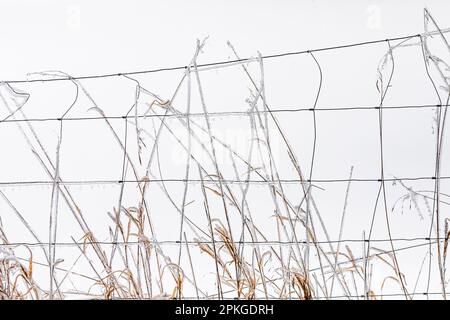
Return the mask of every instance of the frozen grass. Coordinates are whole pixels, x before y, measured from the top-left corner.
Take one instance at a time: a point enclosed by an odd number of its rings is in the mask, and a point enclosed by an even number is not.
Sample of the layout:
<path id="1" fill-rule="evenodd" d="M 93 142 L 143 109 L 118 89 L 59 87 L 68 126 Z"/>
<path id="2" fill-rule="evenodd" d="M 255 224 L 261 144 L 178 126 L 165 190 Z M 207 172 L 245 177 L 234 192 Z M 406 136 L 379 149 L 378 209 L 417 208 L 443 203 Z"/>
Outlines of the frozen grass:
<path id="1" fill-rule="evenodd" d="M 362 240 L 364 256 L 356 257 L 349 246 L 343 243 L 347 207 L 353 169 L 351 169 L 341 212 L 338 241 L 332 241 L 314 197 L 314 185 L 309 181 L 313 178 L 316 141 L 316 119 L 313 111 L 314 139 L 311 161 L 307 166 L 299 162 L 279 121 L 266 101 L 263 60 L 260 55 L 255 59 L 260 73 L 255 77 L 244 62 L 239 65 L 252 86 L 247 114 L 252 136 L 249 153 L 241 154 L 214 134 L 202 83 L 201 70 L 197 65 L 197 58 L 206 43 L 198 41 L 193 58 L 172 96 L 167 100 L 143 87 L 138 80 L 124 75 L 136 85 L 135 102 L 126 115 L 135 115 L 124 119 L 125 135 L 119 134 L 81 82 L 72 80 L 77 92 L 74 100 L 63 116 L 63 120 L 82 94 L 91 103 L 91 110 L 102 117 L 115 142 L 123 151 L 122 182 L 130 173 L 137 182 L 137 201 L 134 206 L 123 206 L 124 182 L 117 203 L 112 204 L 110 235 L 109 241 L 99 240 L 85 218 L 83 211 L 60 175 L 60 149 L 64 142 L 64 121 L 60 121 L 57 150 L 46 150 L 31 121 L 18 122 L 17 125 L 39 164 L 53 182 L 48 234 L 48 241 L 41 240 L 4 192 L 0 192 L 3 199 L 33 237 L 46 259 L 38 265 L 47 267 L 49 274 L 46 281 L 36 280 L 33 271 L 36 265 L 31 247 L 23 245 L 30 253 L 25 257 L 15 254 L 16 246 L 8 241 L 7 232 L 0 223 L 0 299 L 62 299 L 69 297 L 104 299 L 174 299 L 197 298 L 277 299 L 356 298 L 375 299 L 382 298 L 384 286 L 391 282 L 396 283 L 403 293 L 396 297 L 411 299 L 417 294 L 414 284 L 407 283 L 397 256 L 399 249 L 392 240 L 384 180 L 380 185 L 376 204 L 384 208 L 390 250 L 377 249 L 371 242 L 372 231 Z M 435 189 L 430 196 L 404 186 L 413 202 L 420 196 L 430 204 L 433 219 L 430 228 L 428 271 L 428 287 L 430 283 L 432 252 L 436 253 L 441 285 L 441 297 L 446 298 L 446 262 L 449 236 L 448 219 L 441 216 L 440 181 L 436 179 Z M 168 254 L 163 242 L 158 242 L 147 195 L 152 180 L 158 180 L 157 185 L 179 215 L 177 253 Z M 163 132 L 171 136 L 185 152 L 185 170 L 181 200 L 179 205 L 166 185 L 161 172 L 153 173 L 152 166 L 160 167 L 160 137 Z M 427 37 L 432 33 L 440 37 L 450 51 L 447 41 L 429 12 L 425 9 L 425 31 L 420 42 L 427 71 L 442 106 L 449 103 L 449 66 L 429 51 Z M 79 255 L 70 269 L 59 267 L 57 239 L 58 211 L 60 201 L 68 207 L 84 237 L 67 244 L 78 249 Z M 273 227 L 278 237 L 276 241 L 267 238 L 255 222 L 248 197 L 251 181 L 255 178 L 268 189 L 274 210 Z M 395 49 L 411 44 L 405 41 L 394 45 L 390 43 L 378 69 L 380 144 L 383 151 L 383 102 L 394 73 Z M 281 137 L 283 150 L 287 155 L 300 183 L 300 196 L 293 198 L 286 194 L 274 153 L 272 140 L 275 133 Z M 3 83 L 1 97 L 10 114 L 8 118 L 28 119 L 22 109 L 29 96 Z M 440 176 L 441 156 L 447 107 L 436 109 L 436 177 Z M 142 94 L 153 98 L 144 115 L 159 115 L 153 128 L 142 127 L 137 107 Z M 187 195 L 192 189 L 203 206 L 203 224 L 199 225 L 185 213 L 190 203 Z M 208 266 L 214 274 L 214 293 L 210 292 L 211 284 L 199 280 L 205 271 L 192 256 L 200 252 L 211 262 Z M 227 182 L 217 157 L 219 148 L 228 154 L 235 177 L 234 187 Z M 62 283 L 72 276 L 82 278 L 89 283 L 88 290 L 64 291 Z M 381 263 L 387 271 L 379 292 L 375 292 L 372 277 L 373 268 Z M 203 112 L 200 117 L 189 117 L 193 87 L 199 96 Z M 313 110 L 320 98 L 323 75 L 319 60 L 310 52 L 311 62 L 317 66 L 318 81 Z M 187 88 L 187 110 L 179 110 L 173 103 L 183 85 Z M 94 275 L 79 274 L 72 270 L 79 260 L 87 261 Z M 165 118 L 173 114 L 185 133 L 182 138 Z M 58 71 L 48 71 L 39 75 L 52 78 L 68 76 Z M 207 156 L 199 158 L 192 150 L 195 144 Z M 130 143 L 136 144 L 136 154 L 130 154 Z M 429 73 L 431 68 L 440 75 L 438 80 Z M 381 176 L 383 180 L 383 155 L 381 151 Z M 239 57 L 234 47 L 229 44 L 235 58 Z M 143 152 L 149 153 L 148 162 L 144 162 Z M 447 92 L 445 102 L 438 90 Z M 198 176 L 197 185 L 188 182 Z M 418 278 L 426 264 L 423 259 Z M 312 259 L 318 267 L 311 269 Z M 189 241 L 186 232 L 195 237 Z"/>

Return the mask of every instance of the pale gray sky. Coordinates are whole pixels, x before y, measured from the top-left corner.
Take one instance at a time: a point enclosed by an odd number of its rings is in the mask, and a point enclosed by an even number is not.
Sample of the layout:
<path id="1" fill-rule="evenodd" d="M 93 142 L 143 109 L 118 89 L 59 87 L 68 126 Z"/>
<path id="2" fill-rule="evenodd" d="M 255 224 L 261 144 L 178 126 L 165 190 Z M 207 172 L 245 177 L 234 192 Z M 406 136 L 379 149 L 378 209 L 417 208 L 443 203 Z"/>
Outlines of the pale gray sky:
<path id="1" fill-rule="evenodd" d="M 198 61 L 202 63 L 234 59 L 233 53 L 226 43 L 230 41 L 241 57 L 274 54 L 418 34 L 424 32 L 423 9 L 427 7 L 441 28 L 450 28 L 450 2 L 446 1 L 197 1 L 43 1 L 1 0 L 0 5 L 0 81 L 45 77 L 27 73 L 57 70 L 76 76 L 135 71 L 189 64 L 195 51 L 196 40 L 209 37 Z M 317 143 L 313 179 L 346 179 L 354 165 L 353 178 L 378 178 L 380 173 L 378 115 L 375 110 L 317 112 Z M 314 53 L 323 71 L 323 82 L 317 108 L 365 106 L 376 106 L 380 100 L 376 87 L 378 65 L 388 48 L 386 43 Z M 433 176 L 435 155 L 434 113 L 433 109 L 384 110 L 385 156 L 386 178 L 401 177 Z M 61 153 L 61 175 L 67 180 L 121 180 L 123 154 L 104 122 L 97 120 L 65 122 Z M 266 100 L 273 109 L 309 108 L 313 105 L 319 82 L 319 71 L 311 56 L 306 54 L 264 61 Z M 437 99 L 426 73 L 420 46 L 398 48 L 394 52 L 395 73 L 384 105 L 437 104 Z M 252 85 L 239 66 L 200 72 L 208 110 L 218 112 L 247 111 Z M 1 123 L 0 182 L 49 180 L 31 152 L 15 123 Z M 17 89 L 32 95 L 23 109 L 28 118 L 60 117 L 73 102 L 75 91 L 71 82 L 39 83 L 14 84 Z M 70 187 L 89 222 L 101 240 L 107 239 L 111 220 L 106 214 L 117 206 L 120 189 L 118 184 L 89 186 L 80 185 Z M 51 186 L 0 186 L 8 198 L 27 219 L 44 242 L 48 240 Z M 122 77 L 81 81 L 98 105 L 109 115 L 123 116 L 135 102 L 135 83 Z M 355 182 L 351 185 L 344 238 L 361 238 L 363 233 L 368 234 L 378 188 L 378 183 Z M 312 114 L 308 112 L 280 113 L 277 117 L 305 172 L 309 172 L 313 137 Z M 417 207 L 407 197 L 402 211 L 402 200 L 390 212 L 393 238 L 428 236 L 430 221 L 425 200 L 419 197 Z M 337 239 L 347 183 L 318 183 L 313 195 L 332 240 Z M 159 240 L 172 240 L 178 237 L 180 216 L 158 187 L 152 187 L 148 195 Z M 249 117 L 224 116 L 211 118 L 214 133 L 246 155 L 251 139 Z M 167 130 L 163 130 L 159 153 L 163 178 L 184 179 L 186 154 Z M 273 202 L 265 185 L 250 187 L 248 199 L 258 223 L 269 239 L 276 239 Z M 142 86 L 166 100 L 170 99 L 184 71 L 170 72 L 135 76 Z M 1 202 L 0 216 L 11 241 L 34 241 L 6 203 Z M 403 251 L 400 260 L 412 292 L 427 246 L 414 251 Z M 54 161 L 60 124 L 54 121 L 32 123 Z M 274 152 L 282 179 L 297 179 L 279 135 L 272 127 Z M 57 240 L 71 242 L 71 235 L 78 239 L 83 235 L 67 208 L 61 205 Z M 186 216 L 206 227 L 201 194 L 198 184 L 193 184 L 188 193 Z M 197 251 L 200 277 L 205 285 L 214 281 L 213 263 Z M 81 94 L 79 100 L 67 116 L 97 116 L 87 97 Z M 386 187 L 388 210 L 408 192 L 404 187 L 388 183 Z M 384 210 L 379 205 L 373 238 L 387 238 Z M 226 151 L 218 150 L 219 162 L 227 178 L 234 179 L 234 171 Z M 406 186 L 432 196 L 433 181 L 405 182 Z M 57 258 L 63 258 L 67 268 L 78 255 L 77 248 L 57 249 Z M 166 187 L 178 205 L 182 204 L 183 184 L 168 183 Z M 285 191 L 295 206 L 302 199 L 298 184 L 286 184 Z M 136 188 L 132 186 L 126 188 L 123 206 L 137 206 Z M 191 112 L 203 112 L 193 76 Z M 186 112 L 187 91 L 184 85 L 174 102 L 179 111 Z M 380 265 L 373 277 L 379 293 L 382 280 L 392 272 Z M 176 118 L 168 121 L 174 133 L 184 141 L 186 130 Z M 130 126 L 130 149 L 137 164 L 135 130 Z M 197 156 L 213 174 L 214 168 L 197 144 Z M 147 136 L 143 153 L 144 163 L 148 160 L 153 140 Z M 152 121 L 159 121 L 151 118 L 140 121 L 142 128 L 154 135 Z M 247 65 L 252 75 L 259 81 L 260 71 L 257 61 Z M 124 134 L 124 120 L 111 121 L 120 137 Z M 441 175 L 450 176 L 450 169 L 445 163 L 450 151 L 446 148 Z M 240 218 L 234 215 L 235 238 L 240 236 Z M 399 292 L 398 284 L 387 283 L 384 291 Z M 177 246 L 167 249 L 167 255 L 176 260 L 178 250 Z M 355 256 L 362 256 L 362 243 L 352 245 Z M 442 42 L 435 36 L 436 52 L 444 53 Z M 145 112 L 145 102 L 151 102 L 151 95 L 142 94 L 145 100 L 138 111 Z M 10 114 L 2 102 L 0 112 L 1 119 Z M 92 273 L 85 261 L 80 263 L 79 270 Z M 224 218 L 216 199 L 211 202 L 217 208 L 217 217 Z M 448 182 L 442 181 L 442 192 L 450 193 Z M 443 221 L 448 215 L 448 204 L 443 204 Z M 436 273 L 431 290 L 439 290 Z M 423 274 L 418 286 L 423 290 L 426 280 Z M 152 173 L 158 178 L 158 167 L 153 162 Z M 139 174 L 144 175 L 145 165 L 137 165 Z M 191 118 L 200 124 L 204 125 L 204 118 Z M 197 178 L 199 173 L 194 165 L 192 177 Z M 383 243 L 376 246 L 389 250 L 389 244 Z M 43 267 L 41 277 L 46 278 L 49 274 Z M 395 243 L 401 248 L 412 242 Z M 130 166 L 126 178 L 133 179 Z M 195 236 L 186 228 L 189 238 Z M 69 290 L 74 285 L 66 281 Z"/>

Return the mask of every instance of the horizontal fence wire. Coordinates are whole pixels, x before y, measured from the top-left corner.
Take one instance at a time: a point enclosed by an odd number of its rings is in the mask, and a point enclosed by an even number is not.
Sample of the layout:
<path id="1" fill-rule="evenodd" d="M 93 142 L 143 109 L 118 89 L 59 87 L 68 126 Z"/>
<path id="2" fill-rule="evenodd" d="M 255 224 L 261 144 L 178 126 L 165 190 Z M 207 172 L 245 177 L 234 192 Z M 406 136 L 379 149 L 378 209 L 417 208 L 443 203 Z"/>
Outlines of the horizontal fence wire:
<path id="1" fill-rule="evenodd" d="M 372 254 L 371 257 L 377 257 L 385 255 L 413 249 L 426 246 L 429 246 L 446 240 L 441 238 L 438 240 L 432 240 L 433 238 L 424 237 L 423 240 L 427 242 L 394 249 L 380 252 Z M 336 266 L 344 265 L 350 263 L 354 264 L 354 263 L 368 259 L 365 257 L 360 257 L 338 262 Z M 322 273 L 324 269 L 328 269 L 330 266 L 323 266 L 325 267 L 320 267 L 309 269 L 310 272 L 321 271 Z M 73 246 L 86 246 L 90 243 L 95 245 L 95 242 L 83 243 L 79 242 L 75 242 L 70 244 Z M 39 243 L 36 246 L 38 247 L 49 246 L 49 244 Z M 158 245 L 164 245 L 168 243 L 164 241 L 157 241 Z M 194 243 L 187 241 L 187 245 L 198 245 L 198 242 Z M 372 240 L 366 241 L 368 240 L 356 239 L 360 242 L 372 242 Z M 315 245 L 319 244 L 319 242 L 314 243 L 303 243 L 306 245 Z M 393 243 L 395 241 L 403 240 L 401 239 L 392 239 Z M 174 243 L 178 246 L 184 242 Z M 82 274 L 78 274 L 79 276 L 86 277 L 86 276 Z M 327 241 L 321 241 L 320 243 L 327 243 Z M 63 271 L 65 270 L 58 267 L 58 269 Z M 116 245 L 120 245 L 120 242 L 117 242 Z M 387 239 L 378 239 L 384 241 Z M 215 241 L 216 243 L 220 243 L 220 241 Z M 44 265 L 46 264 L 38 263 L 40 265 Z M 170 245 L 175 244 L 173 243 L 169 243 Z M 8 245 L 13 246 L 12 243 Z M 413 239 L 412 237 L 408 239 Z M 18 259 L 25 260 L 20 258 Z"/>
<path id="2" fill-rule="evenodd" d="M 381 293 L 379 294 L 371 294 L 367 296 L 363 294 L 357 295 L 338 295 L 327 297 L 314 297 L 314 299 L 318 299 L 322 300 L 329 299 L 359 298 L 372 298 L 395 297 L 404 296 L 404 293 Z M 100 295 L 91 293 L 66 291 L 61 293 L 68 295 L 77 295 L 102 298 L 104 296 Z M 427 296 L 442 295 L 442 292 L 414 292 L 407 295 L 412 296 Z M 282 300 L 298 300 L 293 293 L 293 296 L 284 298 L 276 297 L 268 297 L 263 300 L 275 301 Z M 151 299 L 156 299 L 154 298 L 142 297 L 136 298 L 112 297 L 111 300 L 134 300 L 138 299 L 142 300 Z M 223 297 L 220 299 L 231 301 L 243 301 L 243 298 L 231 297 Z M 216 295 L 212 294 L 207 296 L 200 296 L 200 298 L 208 300 L 217 299 Z M 182 300 L 198 300 L 199 297 L 190 296 L 184 297 L 183 295 Z M 164 297 L 160 297 L 160 299 L 164 299 Z M 166 299 L 170 299 L 167 296 Z"/>
<path id="3" fill-rule="evenodd" d="M 276 184 L 280 183 L 285 184 L 312 183 L 332 183 L 355 182 L 385 182 L 408 181 L 439 180 L 446 180 L 450 179 L 450 176 L 441 176 L 437 177 L 431 176 L 419 176 L 415 177 L 411 177 L 377 178 L 326 179 L 290 179 L 268 180 L 246 180 L 224 179 L 203 180 L 201 179 L 178 179 L 174 178 L 160 179 L 145 179 L 139 180 L 135 179 L 121 180 L 100 180 L 56 181 L 45 180 L 39 181 L 6 181 L 0 182 L 0 187 L 7 187 L 41 185 L 43 186 L 56 184 L 63 185 L 70 185 L 74 186 L 91 185 L 137 183 L 193 183 L 216 184 L 220 183 L 229 184 Z"/>
<path id="4" fill-rule="evenodd" d="M 280 241 L 276 240 L 258 241 L 235 241 L 211 240 L 207 241 L 201 240 L 190 240 L 186 241 L 174 240 L 165 240 L 131 241 L 127 242 L 121 241 L 96 241 L 74 242 L 57 242 L 53 243 L 47 242 L 9 242 L 4 244 L 0 244 L 0 247 L 7 247 L 28 246 L 32 247 L 53 246 L 65 246 L 69 247 L 74 246 L 82 246 L 94 244 L 103 245 L 117 245 L 121 246 L 134 245 L 142 245 L 156 243 L 159 245 L 173 245 L 186 244 L 191 245 L 214 244 L 240 244 L 266 246 L 286 245 L 299 244 L 312 246 L 316 244 L 356 243 L 372 243 L 395 242 L 399 242 L 436 241 L 446 241 L 444 237 L 439 238 L 435 237 L 414 237 L 410 238 L 400 238 L 358 239 L 347 239 L 323 241 L 308 241 L 304 240 L 292 241 Z"/>
<path id="5" fill-rule="evenodd" d="M 392 297 L 396 297 L 405 296 L 405 293 L 387 293 L 383 294 L 371 294 L 367 296 L 363 295 L 340 295 L 325 297 L 320 296 L 318 297 L 314 297 L 314 299 L 324 300 L 333 299 L 357 298 L 375 298 Z M 444 293 L 440 292 L 417 292 L 415 293 L 409 293 L 408 296 L 422 296 L 441 295 Z M 267 300 L 275 301 L 280 300 L 286 300 L 286 298 L 268 297 Z M 243 300 L 241 299 L 230 297 L 222 297 L 221 299 L 230 301 L 235 300 Z M 198 297 L 184 297 L 181 299 L 188 300 L 198 300 Z M 203 299 L 217 299 L 217 297 L 211 296 L 201 297 Z M 114 300 L 129 300 L 134 298 L 114 298 Z M 299 300 L 294 297 L 287 297 L 287 300 Z"/>
<path id="6" fill-rule="evenodd" d="M 33 122 L 62 121 L 76 121 L 109 120 L 153 118 L 176 118 L 199 117 L 207 116 L 212 117 L 239 116 L 245 116 L 254 114 L 277 113 L 290 113 L 310 111 L 330 112 L 337 111 L 358 111 L 377 110 L 381 108 L 385 110 L 423 109 L 427 109 L 442 108 L 450 106 L 447 104 L 424 104 L 422 105 L 409 105 L 387 106 L 361 106 L 339 107 L 305 108 L 283 109 L 276 109 L 253 111 L 233 111 L 213 112 L 203 113 L 205 112 L 193 113 L 161 114 L 137 115 L 96 116 L 86 117 L 58 117 L 36 118 L 31 118 L 19 119 L 7 117 L 0 121 L 0 123 Z"/>
<path id="7" fill-rule="evenodd" d="M 365 298 L 367 297 L 370 298 L 396 297 L 404 296 L 406 295 L 403 293 L 386 293 L 384 294 L 371 294 L 367 296 L 363 294 L 361 295 L 340 295 L 325 297 L 320 296 L 318 297 L 314 297 L 314 299 L 326 300 L 327 299 L 333 299 L 356 298 Z M 422 296 L 441 295 L 444 293 L 440 292 L 417 292 L 415 293 L 409 293 L 408 296 Z M 283 298 L 272 297 L 268 297 L 267 301 L 268 300 L 276 301 L 279 300 L 287 300 Z M 197 297 L 183 297 L 183 299 L 190 300 L 197 300 Z M 223 297 L 224 300 L 240 300 L 237 298 Z M 209 296 L 201 299 L 217 299 L 217 297 Z M 288 300 L 298 300 L 294 297 L 288 298 Z M 118 298 L 116 299 L 120 300 L 123 298 Z"/>
<path id="8" fill-rule="evenodd" d="M 4 80 L 0 82 L 11 84 L 18 83 L 47 82 L 80 80 L 106 78 L 111 77 L 117 77 L 135 75 L 156 73 L 169 71 L 184 70 L 191 68 L 190 66 L 184 65 L 182 66 L 177 66 L 158 68 L 147 70 L 117 73 L 100 74 L 94 75 L 78 76 L 72 77 L 72 76 L 53 78 L 18 80 Z M 406 40 L 429 36 L 434 34 L 438 34 L 438 30 L 432 32 L 396 37 L 360 42 L 342 45 L 332 46 L 306 50 L 296 51 L 267 55 L 262 55 L 260 59 L 271 59 L 313 53 L 354 47 L 382 43 L 387 43 L 391 41 Z M 216 67 L 249 62 L 258 60 L 253 57 L 250 58 L 246 58 L 222 61 L 200 64 L 196 64 L 197 68 Z M 439 32 L 445 33 L 450 31 L 450 29 L 443 30 Z"/>
<path id="9" fill-rule="evenodd" d="M 371 294 L 367 296 L 365 295 L 340 295 L 328 297 L 317 297 L 314 299 L 322 299 L 320 300 L 329 299 L 335 299 L 354 298 L 364 298 L 368 297 L 369 299 L 373 297 L 373 298 L 394 297 L 400 297 L 400 296 L 404 297 L 406 293 L 386 293 L 384 294 Z M 443 293 L 441 292 L 416 292 L 414 293 L 409 293 L 406 295 L 413 296 L 424 296 L 439 295 L 443 295 Z"/>

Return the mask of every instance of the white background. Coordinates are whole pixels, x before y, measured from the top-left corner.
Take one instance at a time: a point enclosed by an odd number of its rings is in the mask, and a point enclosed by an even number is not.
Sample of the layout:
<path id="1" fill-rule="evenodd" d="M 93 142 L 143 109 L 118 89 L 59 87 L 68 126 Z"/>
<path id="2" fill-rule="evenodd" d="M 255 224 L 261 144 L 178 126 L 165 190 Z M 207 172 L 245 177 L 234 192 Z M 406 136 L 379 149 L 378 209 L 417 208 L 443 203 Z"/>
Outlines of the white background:
<path id="1" fill-rule="evenodd" d="M 424 31 L 423 8 L 427 7 L 442 29 L 450 27 L 450 2 L 441 1 L 215 1 L 16 1 L 0 0 L 0 79 L 4 81 L 37 78 L 27 73 L 49 70 L 59 70 L 77 76 L 145 70 L 188 64 L 194 53 L 197 40 L 209 36 L 198 63 L 235 59 L 226 41 L 231 42 L 241 57 L 257 56 L 258 51 L 265 55 L 418 34 Z M 379 178 L 379 143 L 377 115 L 375 111 L 344 112 L 318 113 L 318 142 L 313 176 L 318 179 L 347 179 L 352 165 L 354 178 Z M 376 86 L 378 64 L 387 50 L 386 43 L 315 53 L 323 72 L 323 84 L 317 107 L 375 106 L 380 101 Z M 385 172 L 387 177 L 434 176 L 434 110 L 385 110 Z M 68 122 L 61 148 L 61 175 L 68 180 L 120 180 L 122 154 L 102 122 Z M 265 61 L 265 83 L 268 103 L 275 109 L 311 107 L 314 101 L 319 79 L 317 66 L 309 55 L 300 55 Z M 425 71 L 420 45 L 395 50 L 395 75 L 385 105 L 436 104 L 437 99 Z M 1 182 L 48 180 L 14 123 L 2 123 L 0 127 L 0 178 Z M 246 111 L 251 85 L 239 67 L 204 72 L 203 85 L 209 111 Z M 74 99 L 74 86 L 68 82 L 38 83 L 12 85 L 32 95 L 23 110 L 29 118 L 60 117 Z M 51 191 L 49 186 L 1 187 L 3 191 L 28 220 L 43 241 L 47 241 Z M 119 186 L 82 186 L 73 187 L 81 207 L 101 240 L 107 239 L 110 220 L 105 214 L 118 204 Z M 109 115 L 124 115 L 134 102 L 135 83 L 122 77 L 81 81 L 98 105 Z M 351 186 L 344 239 L 362 238 L 363 232 L 367 234 L 379 184 L 355 183 Z M 310 113 L 282 113 L 278 118 L 300 162 L 308 173 L 312 147 L 312 118 Z M 430 221 L 425 203 L 420 203 L 420 213 L 406 200 L 403 215 L 398 202 L 395 210 L 390 211 L 393 237 L 428 237 Z M 332 240 L 337 239 L 344 200 L 346 183 L 322 184 L 315 195 Z M 179 215 L 156 192 L 150 199 L 159 240 L 178 239 Z M 233 145 L 248 140 L 248 118 L 223 116 L 212 120 L 215 130 Z M 169 100 L 184 71 L 171 72 L 136 76 L 143 86 L 165 99 Z M 185 158 L 175 150 L 168 134 L 160 142 L 164 178 L 184 179 Z M 274 239 L 273 209 L 267 189 L 255 186 L 250 197 L 266 234 Z M 423 259 L 427 254 L 426 248 L 402 252 L 400 264 L 412 292 Z M 33 241 L 6 204 L 2 202 L 0 215 L 11 242 Z M 59 126 L 57 122 L 35 124 L 51 156 L 55 157 Z M 78 239 L 82 236 L 69 213 L 62 208 L 59 223 L 58 241 L 71 241 L 71 235 Z M 296 179 L 295 172 L 290 166 L 279 136 L 274 134 L 275 151 L 280 161 L 280 173 L 283 179 Z M 197 201 L 186 214 L 206 226 L 199 187 L 194 186 L 187 199 Z M 88 110 L 92 105 L 84 96 L 68 115 L 75 116 L 92 116 L 96 113 Z M 399 198 L 408 193 L 403 187 L 389 185 L 387 199 L 389 211 Z M 379 211 L 373 238 L 387 238 L 383 210 Z M 69 268 L 77 249 L 58 249 L 57 258 L 64 258 Z M 407 183 L 415 190 L 433 191 L 433 181 Z M 203 263 L 199 277 L 214 279 L 212 262 Z M 383 269 L 374 276 L 378 294 L 382 281 L 393 272 Z M 301 199 L 297 185 L 287 185 L 286 189 L 295 204 Z M 183 185 L 170 185 L 170 191 L 180 205 Z M 186 111 L 186 92 L 184 88 L 177 99 L 179 110 Z M 203 112 L 196 92 L 191 107 L 191 112 Z M 400 293 L 397 283 L 391 282 L 385 285 L 384 292 Z M 126 206 L 136 206 L 131 190 L 124 202 Z M 362 244 L 355 244 L 353 248 L 355 256 L 362 256 Z M 112 121 L 119 133 L 123 135 L 123 121 Z M 450 176 L 444 153 L 442 176 Z M 258 64 L 248 66 L 258 80 L 259 74 Z M 233 171 L 223 158 L 223 170 L 232 176 Z M 423 274 L 417 291 L 425 290 L 426 280 Z M 449 217 L 448 205 L 443 204 L 442 219 Z M 145 120 L 140 124 L 152 132 L 151 120 Z M 436 274 L 430 291 L 439 290 Z M 2 104 L 0 114 L 3 119 L 9 113 Z M 442 192 L 448 191 L 448 183 L 443 181 Z M 169 253 L 175 261 L 178 250 Z M 44 268 L 41 277 L 49 277 Z M 173 128 L 182 135 L 183 128 Z M 389 249 L 388 243 L 377 246 Z M 80 270 L 90 269 L 81 265 Z"/>

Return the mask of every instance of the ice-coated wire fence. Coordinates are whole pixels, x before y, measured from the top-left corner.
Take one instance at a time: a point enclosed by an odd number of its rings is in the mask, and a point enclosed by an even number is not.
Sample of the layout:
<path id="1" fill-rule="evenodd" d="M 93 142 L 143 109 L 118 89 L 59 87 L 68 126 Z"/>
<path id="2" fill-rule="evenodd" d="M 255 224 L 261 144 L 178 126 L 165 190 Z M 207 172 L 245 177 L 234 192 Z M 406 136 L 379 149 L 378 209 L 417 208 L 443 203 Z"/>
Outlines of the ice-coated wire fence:
<path id="1" fill-rule="evenodd" d="M 4 111 L 0 120 L 4 140 L 0 184 L 0 298 L 62 299 L 67 298 L 144 299 L 154 298 L 255 299 L 311 299 L 446 298 L 448 278 L 446 264 L 448 241 L 449 173 L 445 167 L 446 118 L 450 94 L 450 69 L 444 56 L 450 52 L 445 35 L 450 29 L 440 29 L 429 13 L 425 11 L 425 32 L 421 34 L 301 51 L 241 58 L 231 44 L 232 60 L 211 63 L 197 63 L 206 42 L 199 42 L 188 65 L 140 71 L 74 77 L 58 71 L 40 72 L 25 80 L 7 80 L 0 82 L 0 102 Z M 374 46 L 382 47 L 381 61 L 375 70 L 376 101 L 371 105 L 323 105 L 321 100 L 327 89 L 326 81 L 325 54 Z M 400 157 L 401 147 L 390 148 L 390 119 L 396 111 L 403 120 L 409 111 L 422 112 L 419 117 L 432 115 L 433 133 L 427 150 L 431 165 L 410 175 L 387 172 L 392 158 Z M 358 114 L 364 113 L 361 131 L 350 130 L 355 137 L 373 131 L 374 136 L 362 143 L 375 152 L 362 158 L 371 174 L 361 177 L 359 165 L 351 163 L 345 177 L 323 175 L 340 159 L 324 159 L 323 151 L 337 146 L 323 141 L 329 125 Z M 301 56 L 311 69 L 305 72 L 310 90 L 303 90 L 299 95 L 313 97 L 293 109 L 270 104 L 271 81 L 267 76 L 267 61 L 276 65 L 281 59 L 295 59 Z M 397 51 L 417 49 L 422 76 L 432 89 L 432 101 L 413 103 L 386 103 L 397 75 Z M 115 90 L 93 85 L 112 78 L 134 85 L 125 92 L 131 100 L 104 100 L 113 105 L 126 105 L 126 112 L 109 114 L 98 98 Z M 212 94 L 224 98 L 242 80 L 248 106 L 237 110 L 212 110 Z M 158 93 L 144 82 L 159 74 L 175 72 L 180 78 L 172 92 Z M 61 91 L 64 109 L 46 116 L 31 106 L 52 103 L 46 95 Z M 230 70 L 240 75 L 240 81 L 209 91 L 218 74 Z M 415 227 L 407 225 L 405 216 L 393 214 L 404 209 L 406 202 L 421 218 Z M 356 159 L 356 150 L 348 148 L 347 157 Z M 399 123 L 400 132 L 412 129 Z M 288 88 L 293 80 L 282 78 Z M 344 130 L 346 125 L 337 124 L 338 130 Z M 79 112 L 82 106 L 90 113 Z M 335 155 L 346 153 L 336 149 Z"/>

